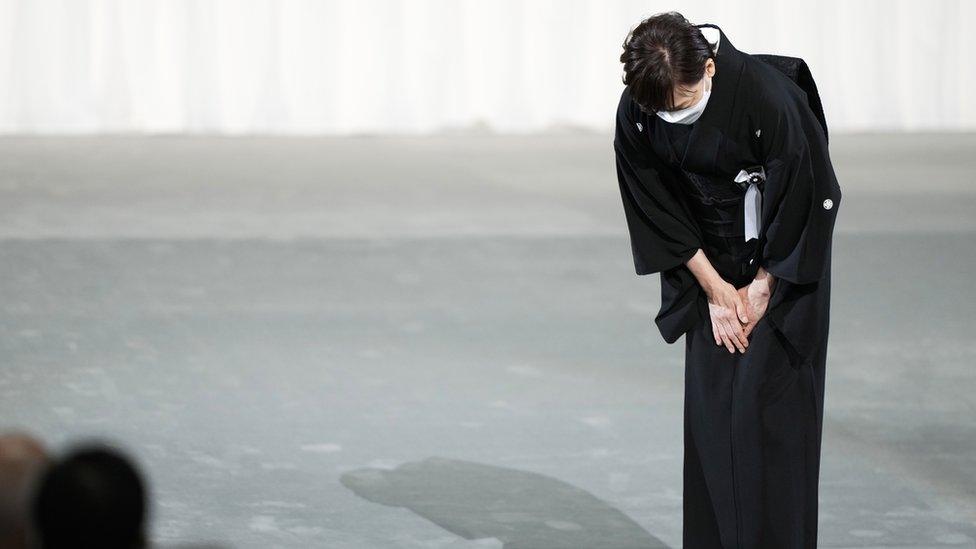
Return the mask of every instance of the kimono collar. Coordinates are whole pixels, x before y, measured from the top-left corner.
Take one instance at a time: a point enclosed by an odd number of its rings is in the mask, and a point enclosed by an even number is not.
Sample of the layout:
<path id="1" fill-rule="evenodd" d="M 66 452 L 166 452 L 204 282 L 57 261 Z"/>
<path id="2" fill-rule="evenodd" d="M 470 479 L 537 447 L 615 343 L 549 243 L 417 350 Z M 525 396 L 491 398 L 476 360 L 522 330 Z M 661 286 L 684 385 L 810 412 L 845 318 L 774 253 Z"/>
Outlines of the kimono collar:
<path id="1" fill-rule="evenodd" d="M 731 123 L 740 78 L 745 64 L 744 57 L 748 54 L 738 51 L 719 26 L 711 24 L 702 24 L 697 27 L 707 26 L 718 29 L 720 34 L 718 51 L 715 57 L 716 72 L 712 79 L 712 88 L 708 102 L 700 116 L 691 126 L 684 138 L 676 142 L 672 139 L 668 140 L 673 161 L 683 168 L 695 168 L 706 171 L 712 170 L 723 133 Z M 661 124 L 671 124 L 655 116 Z"/>
<path id="2" fill-rule="evenodd" d="M 712 79 L 712 88 L 709 100 L 694 127 L 708 126 L 725 127 L 730 121 L 739 80 L 744 64 L 744 53 L 738 50 L 718 25 L 706 23 L 695 26 L 700 27 L 709 27 L 717 29 L 720 34 L 719 48 L 715 58 L 716 71 Z"/>

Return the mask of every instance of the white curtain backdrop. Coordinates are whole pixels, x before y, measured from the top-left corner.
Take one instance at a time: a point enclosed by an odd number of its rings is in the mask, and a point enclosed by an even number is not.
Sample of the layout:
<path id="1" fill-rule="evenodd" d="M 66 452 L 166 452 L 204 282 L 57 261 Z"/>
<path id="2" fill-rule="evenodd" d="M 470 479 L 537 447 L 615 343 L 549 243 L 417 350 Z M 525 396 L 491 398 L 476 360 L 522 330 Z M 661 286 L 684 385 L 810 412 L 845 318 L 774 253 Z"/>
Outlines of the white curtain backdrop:
<path id="1" fill-rule="evenodd" d="M 416 133 L 469 130 L 515 133 L 569 129 L 609 131 L 621 87 L 620 45 L 629 29 L 649 14 L 676 9 L 693 22 L 719 24 L 738 48 L 749 53 L 777 53 L 804 57 L 818 82 L 831 130 L 972 130 L 976 124 L 976 102 L 971 99 L 975 77 L 969 57 L 976 38 L 962 26 L 976 19 L 976 2 L 965 0 L 862 0 L 858 1 L 708 0 L 682 2 L 573 0 L 0 0 L 0 133 L 190 132 L 287 134 Z"/>

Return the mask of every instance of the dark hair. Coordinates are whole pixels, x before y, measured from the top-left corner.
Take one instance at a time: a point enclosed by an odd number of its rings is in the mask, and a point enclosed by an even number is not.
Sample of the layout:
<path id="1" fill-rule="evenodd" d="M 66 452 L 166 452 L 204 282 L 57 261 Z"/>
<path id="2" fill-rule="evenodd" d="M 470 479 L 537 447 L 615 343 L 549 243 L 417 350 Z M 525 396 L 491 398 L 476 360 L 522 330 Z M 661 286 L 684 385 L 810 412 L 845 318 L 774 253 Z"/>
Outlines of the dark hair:
<path id="1" fill-rule="evenodd" d="M 146 520 L 146 491 L 140 474 L 125 456 L 106 446 L 89 444 L 71 452 L 48 468 L 41 479 L 33 504 L 34 523 L 43 549 L 67 547 L 94 547 L 115 549 L 144 547 L 146 542 L 144 527 Z"/>
<path id="2" fill-rule="evenodd" d="M 651 113 L 662 110 L 672 110 L 674 106 L 673 93 L 680 86 L 694 85 L 704 77 L 704 66 L 707 59 L 715 57 L 715 53 L 699 28 L 690 23 L 683 15 L 674 11 L 654 15 L 644 20 L 630 32 L 624 42 L 620 62 L 624 64 L 623 84 L 630 86 L 630 96 L 644 112 Z"/>

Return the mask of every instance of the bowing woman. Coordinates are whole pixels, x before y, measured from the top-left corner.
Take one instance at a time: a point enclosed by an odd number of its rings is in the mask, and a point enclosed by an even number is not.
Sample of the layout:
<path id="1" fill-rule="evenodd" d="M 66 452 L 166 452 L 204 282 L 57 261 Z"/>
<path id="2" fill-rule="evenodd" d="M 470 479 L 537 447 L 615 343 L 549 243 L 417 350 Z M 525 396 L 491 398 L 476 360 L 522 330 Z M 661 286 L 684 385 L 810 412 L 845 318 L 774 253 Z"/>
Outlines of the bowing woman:
<path id="1" fill-rule="evenodd" d="M 828 153 L 826 127 L 811 107 L 808 91 L 766 57 L 739 51 L 720 27 L 711 24 L 693 25 L 675 11 L 647 18 L 631 31 L 623 44 L 624 85 L 617 110 L 614 146 L 618 179 L 637 275 L 660 273 L 662 301 L 655 323 L 668 344 L 685 335 L 683 538 L 686 549 L 812 548 L 817 545 L 818 493 L 829 306 L 831 239 L 842 195 Z"/>

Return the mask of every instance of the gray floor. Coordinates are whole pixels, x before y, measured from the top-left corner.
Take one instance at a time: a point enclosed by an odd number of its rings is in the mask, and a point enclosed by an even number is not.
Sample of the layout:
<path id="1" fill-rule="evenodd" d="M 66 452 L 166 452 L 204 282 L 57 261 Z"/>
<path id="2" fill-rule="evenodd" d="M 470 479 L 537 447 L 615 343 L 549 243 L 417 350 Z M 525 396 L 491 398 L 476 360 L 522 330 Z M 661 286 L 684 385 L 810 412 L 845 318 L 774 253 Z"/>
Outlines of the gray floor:
<path id="1" fill-rule="evenodd" d="M 680 547 L 683 344 L 665 345 L 650 320 L 658 306 L 658 278 L 635 276 L 607 137 L 583 134 L 527 137 L 453 136 L 423 138 L 9 137 L 0 139 L 0 415 L 1 427 L 27 427 L 57 448 L 86 436 L 107 437 L 130 451 L 149 474 L 153 496 L 153 538 L 162 546 L 211 541 L 225 547 L 429 548 Z M 976 350 L 972 343 L 976 264 L 976 135 L 876 135 L 835 136 L 830 147 L 844 193 L 835 240 L 834 284 L 821 487 L 820 547 L 976 547 Z"/>

